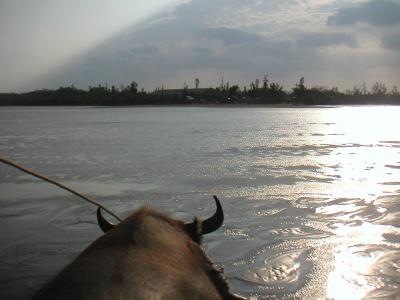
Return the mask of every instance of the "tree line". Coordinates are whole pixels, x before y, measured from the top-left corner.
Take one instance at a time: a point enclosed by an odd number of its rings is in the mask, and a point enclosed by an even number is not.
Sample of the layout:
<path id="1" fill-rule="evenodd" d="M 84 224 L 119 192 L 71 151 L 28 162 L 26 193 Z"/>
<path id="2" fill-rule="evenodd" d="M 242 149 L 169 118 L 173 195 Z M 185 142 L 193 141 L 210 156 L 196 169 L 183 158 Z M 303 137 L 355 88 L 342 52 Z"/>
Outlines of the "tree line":
<path id="1" fill-rule="evenodd" d="M 73 85 L 56 89 L 45 89 L 24 93 L 0 93 L 0 105 L 81 105 L 86 106 L 99 105 L 103 106 L 124 105 L 172 105 L 195 104 L 287 104 L 310 105 L 344 105 L 383 104 L 400 105 L 400 93 L 395 85 L 389 90 L 384 82 L 376 82 L 369 91 L 365 83 L 352 89 L 342 92 L 336 87 L 307 87 L 303 76 L 299 81 L 290 91 L 284 91 L 283 86 L 276 82 L 271 82 L 266 74 L 262 80 L 256 79 L 247 86 L 241 88 L 236 84 L 232 85 L 222 79 L 220 86 L 207 88 L 200 88 L 200 80 L 196 77 L 193 89 L 185 83 L 182 89 L 171 89 L 157 88 L 153 91 L 148 92 L 143 89 L 139 90 L 138 85 L 135 81 L 126 86 L 122 85 L 118 87 L 105 85 L 91 86 L 86 90 L 77 88 Z"/>

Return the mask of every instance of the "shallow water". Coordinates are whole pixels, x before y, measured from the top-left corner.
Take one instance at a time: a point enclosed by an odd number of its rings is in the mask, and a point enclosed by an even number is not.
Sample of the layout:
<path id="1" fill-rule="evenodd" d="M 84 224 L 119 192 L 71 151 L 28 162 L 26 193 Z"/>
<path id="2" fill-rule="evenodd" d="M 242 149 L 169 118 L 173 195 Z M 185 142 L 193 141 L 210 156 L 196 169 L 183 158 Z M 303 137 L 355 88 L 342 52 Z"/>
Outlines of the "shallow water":
<path id="1" fill-rule="evenodd" d="M 226 216 L 222 229 L 205 237 L 204 248 L 213 261 L 224 268 L 232 289 L 240 294 L 265 299 L 400 299 L 400 134 L 400 107 L 365 107 L 251 108 L 148 107 L 120 108 L 0 108 L 0 153 L 26 166 L 70 185 L 102 202 L 122 216 L 143 205 L 149 205 L 168 212 L 177 218 L 189 220 L 196 215 L 206 217 L 214 211 L 213 194 L 220 196 Z M 4 165 L 0 165 L 0 298 L 27 299 L 41 286 L 101 234 L 96 223 L 94 207 L 58 189 Z"/>

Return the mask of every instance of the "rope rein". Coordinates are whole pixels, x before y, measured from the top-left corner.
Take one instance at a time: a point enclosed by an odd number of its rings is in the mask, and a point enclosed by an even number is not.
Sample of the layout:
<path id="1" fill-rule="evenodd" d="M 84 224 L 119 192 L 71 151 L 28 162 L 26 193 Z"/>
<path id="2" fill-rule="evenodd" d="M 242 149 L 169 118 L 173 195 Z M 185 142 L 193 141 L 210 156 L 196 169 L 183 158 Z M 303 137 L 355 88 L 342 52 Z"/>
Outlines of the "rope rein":
<path id="1" fill-rule="evenodd" d="M 1 156 L 0 157 L 0 162 L 6 164 L 22 171 L 35 177 L 52 184 L 73 194 L 85 200 L 102 209 L 111 215 L 116 219 L 119 221 L 122 221 L 120 217 L 119 217 L 114 213 L 110 210 L 96 201 L 70 188 L 63 184 L 49 178 L 36 172 L 26 168 L 17 163 L 5 158 Z"/>

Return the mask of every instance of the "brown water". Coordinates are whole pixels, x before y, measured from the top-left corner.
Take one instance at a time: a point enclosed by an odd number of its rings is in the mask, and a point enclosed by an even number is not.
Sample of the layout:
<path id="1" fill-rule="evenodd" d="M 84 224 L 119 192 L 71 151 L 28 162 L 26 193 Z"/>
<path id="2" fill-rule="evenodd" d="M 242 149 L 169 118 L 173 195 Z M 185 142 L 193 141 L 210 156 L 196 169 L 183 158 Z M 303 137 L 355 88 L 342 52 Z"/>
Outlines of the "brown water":
<path id="1" fill-rule="evenodd" d="M 232 289 L 243 295 L 266 299 L 400 299 L 400 134 L 400 107 L 370 107 L 257 108 L 173 108 L 157 107 L 121 108 L 0 108 L 0 153 L 94 197 L 123 216 L 145 204 L 168 212 L 177 218 L 189 220 L 196 215 L 207 216 L 215 209 L 211 194 L 220 196 L 226 215 L 224 228 L 204 238 L 204 247 L 208 255 L 225 270 Z M 0 299 L 28 299 L 41 286 L 101 234 L 95 219 L 95 208 L 77 198 L 4 165 L 0 165 Z"/>

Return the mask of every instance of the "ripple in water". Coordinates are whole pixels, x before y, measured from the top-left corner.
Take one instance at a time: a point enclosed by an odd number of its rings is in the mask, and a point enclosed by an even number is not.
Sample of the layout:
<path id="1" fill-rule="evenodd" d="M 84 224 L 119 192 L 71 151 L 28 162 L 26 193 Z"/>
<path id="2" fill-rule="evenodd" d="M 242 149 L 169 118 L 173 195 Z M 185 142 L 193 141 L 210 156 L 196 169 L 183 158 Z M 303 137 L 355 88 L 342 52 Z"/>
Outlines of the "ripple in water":
<path id="1" fill-rule="evenodd" d="M 304 282 L 304 276 L 310 268 L 305 259 L 309 250 L 305 249 L 300 250 L 281 253 L 277 256 L 264 258 L 267 253 L 255 257 L 254 265 L 251 270 L 246 270 L 241 274 L 240 279 L 256 285 L 260 285 L 268 289 L 288 293 L 296 291 Z"/>

